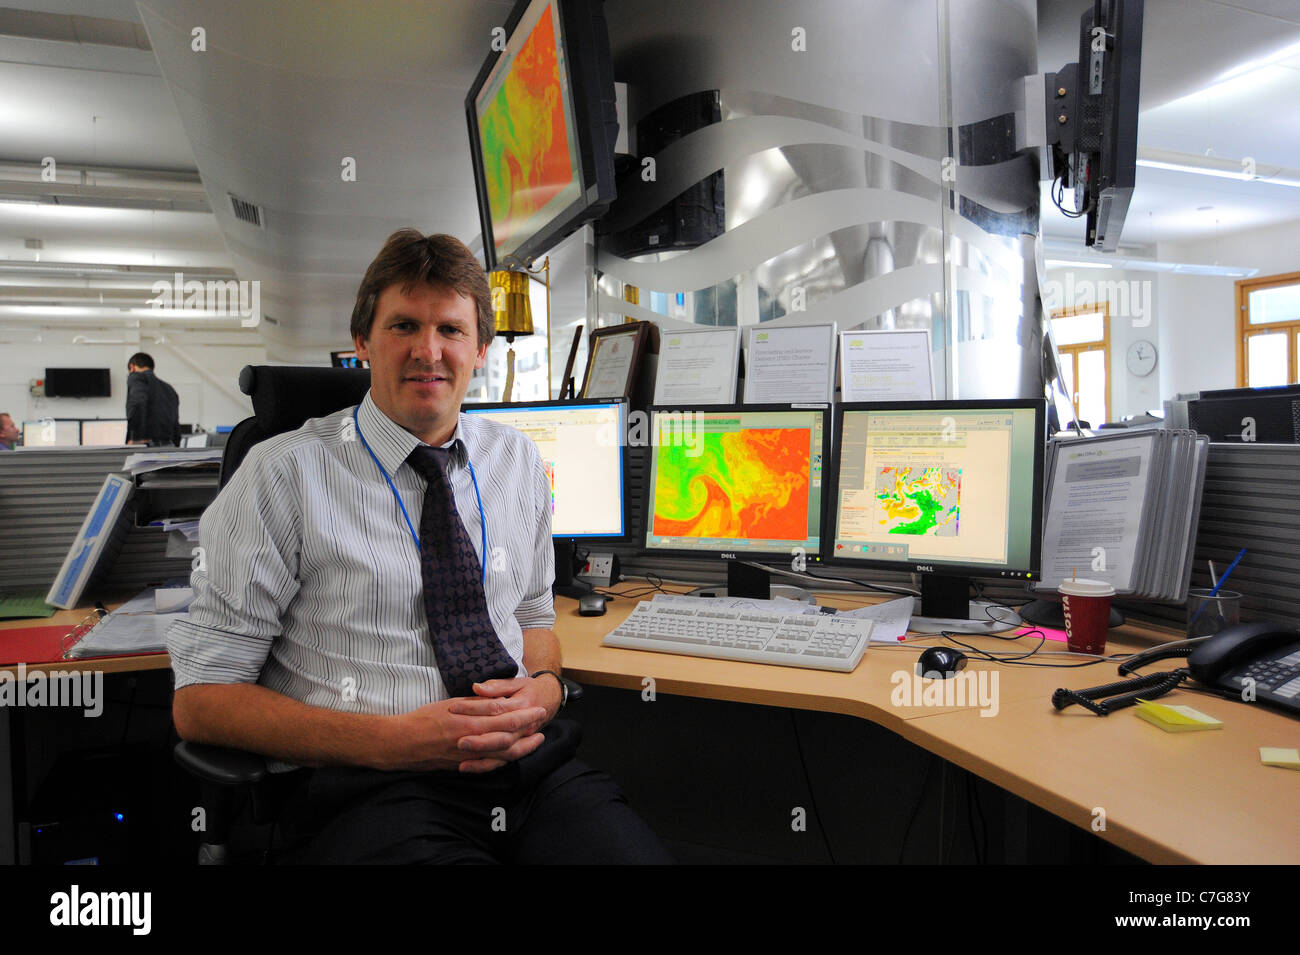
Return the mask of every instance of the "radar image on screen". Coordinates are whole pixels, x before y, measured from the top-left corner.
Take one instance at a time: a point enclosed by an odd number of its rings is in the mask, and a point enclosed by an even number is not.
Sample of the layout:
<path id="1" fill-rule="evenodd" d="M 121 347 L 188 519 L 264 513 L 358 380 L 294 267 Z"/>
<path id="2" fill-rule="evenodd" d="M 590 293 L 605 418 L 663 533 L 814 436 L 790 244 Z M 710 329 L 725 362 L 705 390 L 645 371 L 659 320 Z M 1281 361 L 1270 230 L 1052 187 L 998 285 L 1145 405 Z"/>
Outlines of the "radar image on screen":
<path id="1" fill-rule="evenodd" d="M 480 105 L 480 132 L 488 197 L 495 242 L 498 252 L 517 247 L 517 233 L 558 197 L 561 207 L 577 197 L 579 190 L 566 106 L 567 93 L 561 71 L 552 5 L 547 3 L 489 103 Z"/>
<path id="2" fill-rule="evenodd" d="M 652 533 L 663 536 L 804 541 L 808 534 L 811 430 L 752 428 L 731 432 L 702 432 L 702 443 L 694 447 L 672 441 L 670 433 L 664 433 L 658 449 Z"/>
<path id="3" fill-rule="evenodd" d="M 961 469 L 936 467 L 923 468 L 882 466 L 875 469 L 875 497 L 877 504 L 877 521 L 885 532 L 891 534 L 940 537 L 957 537 L 960 516 Z"/>

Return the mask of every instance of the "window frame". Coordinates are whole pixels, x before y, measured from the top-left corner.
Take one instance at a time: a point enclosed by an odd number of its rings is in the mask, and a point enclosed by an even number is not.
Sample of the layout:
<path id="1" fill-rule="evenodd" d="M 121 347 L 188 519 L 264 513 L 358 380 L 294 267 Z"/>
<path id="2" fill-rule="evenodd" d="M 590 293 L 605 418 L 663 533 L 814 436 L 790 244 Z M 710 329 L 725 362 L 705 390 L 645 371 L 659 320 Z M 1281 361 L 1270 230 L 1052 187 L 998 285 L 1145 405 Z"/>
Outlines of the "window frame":
<path id="1" fill-rule="evenodd" d="M 1101 313 L 1103 334 L 1102 338 L 1070 345 L 1056 345 L 1063 362 L 1068 354 L 1072 366 L 1074 393 L 1069 396 L 1076 418 L 1082 420 L 1077 399 L 1079 382 L 1078 356 L 1080 352 L 1097 351 L 1100 344 L 1105 372 L 1105 384 L 1104 407 L 1107 421 L 1113 408 L 1112 395 L 1113 376 L 1111 367 L 1109 302 L 1105 301 L 1092 305 L 1078 306 L 1053 310 L 1051 314 L 1051 320 Z M 1088 422 L 1093 429 L 1105 422 Z"/>
<path id="2" fill-rule="evenodd" d="M 1297 354 L 1297 338 L 1300 334 L 1300 320 L 1253 325 L 1249 321 L 1249 296 L 1253 292 L 1276 287 L 1300 284 L 1300 272 L 1287 273 L 1239 280 L 1235 283 L 1237 387 L 1250 387 L 1247 378 L 1247 339 L 1255 335 L 1285 333 L 1287 340 L 1288 384 L 1300 383 L 1300 358 Z"/>

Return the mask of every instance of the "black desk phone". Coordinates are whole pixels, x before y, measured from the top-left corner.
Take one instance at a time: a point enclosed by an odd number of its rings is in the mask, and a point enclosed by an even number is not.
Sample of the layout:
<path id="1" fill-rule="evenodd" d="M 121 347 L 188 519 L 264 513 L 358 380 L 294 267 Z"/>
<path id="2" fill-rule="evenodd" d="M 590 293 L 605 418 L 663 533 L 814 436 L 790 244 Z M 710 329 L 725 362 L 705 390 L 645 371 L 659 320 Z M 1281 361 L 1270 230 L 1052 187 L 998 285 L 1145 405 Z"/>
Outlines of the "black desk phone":
<path id="1" fill-rule="evenodd" d="M 1119 666 L 1120 675 L 1131 675 L 1136 669 L 1160 659 L 1186 657 L 1186 667 L 1078 691 L 1058 689 L 1051 699 L 1057 710 L 1075 703 L 1103 716 L 1117 709 L 1166 694 L 1188 679 L 1229 699 L 1260 702 L 1300 717 L 1300 631 L 1275 622 L 1255 622 L 1233 626 L 1211 636 L 1139 654 Z"/>

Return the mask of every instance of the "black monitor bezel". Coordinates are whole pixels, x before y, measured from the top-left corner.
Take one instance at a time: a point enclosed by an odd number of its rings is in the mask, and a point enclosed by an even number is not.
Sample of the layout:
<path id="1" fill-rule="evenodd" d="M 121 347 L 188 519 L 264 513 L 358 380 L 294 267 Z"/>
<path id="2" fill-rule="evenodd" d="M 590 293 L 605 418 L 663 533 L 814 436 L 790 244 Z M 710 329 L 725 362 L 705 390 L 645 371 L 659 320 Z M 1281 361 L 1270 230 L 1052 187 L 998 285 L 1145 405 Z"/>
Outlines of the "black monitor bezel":
<path id="1" fill-rule="evenodd" d="M 613 76 L 609 43 L 600 3 L 595 0 L 543 0 L 556 3 L 573 103 L 580 177 L 578 198 L 506 256 L 524 268 L 582 225 L 604 213 L 616 195 L 614 159 L 615 134 L 606 125 L 614 100 Z M 483 261 L 488 272 L 505 266 L 497 259 L 475 100 L 505 51 L 493 51 L 487 56 L 465 98 L 472 168 L 482 235 Z M 504 23 L 507 47 L 515 37 L 515 30 L 532 0 L 518 0 Z"/>
<path id="2" fill-rule="evenodd" d="M 805 564 L 819 564 L 823 561 L 825 546 L 824 534 L 827 499 L 826 463 L 832 458 L 835 441 L 831 403 L 780 403 L 685 405 L 651 405 L 646 407 L 649 449 L 646 465 L 647 472 L 641 505 L 644 522 L 641 537 L 637 542 L 638 555 L 649 557 L 690 558 L 700 560 L 749 560 L 754 561 L 791 560 L 792 550 L 766 551 L 744 550 L 736 551 L 651 547 L 647 543 L 653 524 L 653 472 L 657 448 L 653 435 L 653 421 L 655 412 L 676 413 L 745 413 L 783 411 L 805 413 L 814 412 L 822 414 L 824 440 L 822 485 L 819 492 L 820 502 L 819 542 L 816 549 L 806 549 Z"/>
<path id="3" fill-rule="evenodd" d="M 617 404 L 623 406 L 622 413 L 623 432 L 620 436 L 620 450 L 622 534 L 573 535 L 552 533 L 552 540 L 589 542 L 594 541 L 607 541 L 612 542 L 627 541 L 631 535 L 631 523 L 628 512 L 630 471 L 626 440 L 630 403 L 627 397 L 614 397 L 597 399 L 587 398 L 565 399 L 551 399 L 536 401 L 462 402 L 460 410 L 465 414 L 467 409 L 488 410 L 532 408 L 537 407 L 561 408 Z"/>
<path id="4" fill-rule="evenodd" d="M 1041 573 L 1042 526 L 1044 509 L 1047 432 L 1047 400 L 1043 398 L 854 402 L 836 404 L 834 411 L 834 436 L 831 467 L 822 485 L 828 499 L 823 511 L 824 524 L 822 534 L 824 562 L 831 566 L 906 573 L 924 573 L 934 576 L 999 578 L 1011 580 L 1038 580 Z M 1036 411 L 1034 428 L 1040 439 L 1035 443 L 1033 512 L 1031 519 L 1031 536 L 1030 567 L 998 567 L 987 564 L 936 563 L 932 560 L 899 562 L 837 556 L 835 552 L 835 533 L 838 517 L 841 452 L 845 411 L 938 410 L 963 410 L 1031 409 Z"/>

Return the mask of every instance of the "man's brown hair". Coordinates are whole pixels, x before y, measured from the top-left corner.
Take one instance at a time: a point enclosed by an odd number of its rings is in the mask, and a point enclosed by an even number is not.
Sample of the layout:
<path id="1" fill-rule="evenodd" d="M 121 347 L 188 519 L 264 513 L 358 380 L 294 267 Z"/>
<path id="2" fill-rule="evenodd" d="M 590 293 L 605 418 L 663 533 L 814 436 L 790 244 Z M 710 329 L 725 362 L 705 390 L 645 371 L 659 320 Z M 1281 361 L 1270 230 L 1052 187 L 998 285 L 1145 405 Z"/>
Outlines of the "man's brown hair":
<path id="1" fill-rule="evenodd" d="M 368 268 L 359 288 L 351 319 L 351 337 L 368 340 L 373 326 L 378 299 L 384 290 L 393 285 L 401 285 L 405 292 L 420 283 L 452 290 L 471 299 L 476 305 L 478 345 L 490 342 L 496 330 L 486 274 L 466 245 L 454 237 L 446 234 L 424 235 L 414 228 L 406 228 L 393 233 Z"/>

